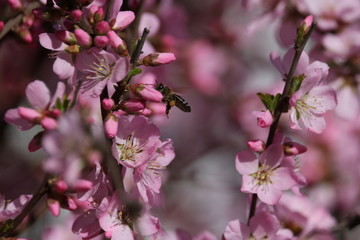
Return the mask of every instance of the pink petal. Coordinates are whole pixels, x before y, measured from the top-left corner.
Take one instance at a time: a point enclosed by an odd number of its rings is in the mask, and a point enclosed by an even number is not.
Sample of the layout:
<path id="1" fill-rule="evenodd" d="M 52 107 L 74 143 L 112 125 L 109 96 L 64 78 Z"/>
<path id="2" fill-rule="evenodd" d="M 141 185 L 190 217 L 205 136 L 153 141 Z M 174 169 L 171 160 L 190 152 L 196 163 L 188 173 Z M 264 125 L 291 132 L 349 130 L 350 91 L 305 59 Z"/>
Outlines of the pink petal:
<path id="1" fill-rule="evenodd" d="M 139 217 L 136 224 L 135 224 L 137 232 L 144 236 L 148 236 L 154 234 L 159 231 L 160 227 L 160 223 L 159 219 L 148 214 L 144 214 L 143 216 Z"/>
<path id="2" fill-rule="evenodd" d="M 123 0 L 115 0 L 117 1 L 113 1 L 112 9 L 111 9 L 109 17 L 110 20 L 116 17 L 116 16 L 120 10 L 121 7 L 123 3 Z"/>
<path id="3" fill-rule="evenodd" d="M 133 240 L 134 238 L 133 234 L 129 226 L 123 224 L 113 228 L 111 238 L 111 240 Z"/>
<path id="4" fill-rule="evenodd" d="M 256 183 L 256 179 L 248 175 L 243 175 L 242 179 L 241 192 L 248 193 L 257 193 L 259 187 Z"/>
<path id="5" fill-rule="evenodd" d="M 131 11 L 121 11 L 117 13 L 116 20 L 114 26 L 112 27 L 114 31 L 115 30 L 121 30 L 125 28 L 131 23 L 133 22 L 135 18 L 135 14 Z"/>
<path id="6" fill-rule="evenodd" d="M 260 155 L 259 160 L 261 164 L 265 164 L 269 166 L 270 170 L 271 169 L 275 167 L 278 166 L 283 159 L 284 156 L 283 151 L 283 146 L 279 144 L 272 144 Z"/>
<path id="7" fill-rule="evenodd" d="M 127 74 L 130 68 L 129 58 L 119 58 L 115 63 L 114 67 L 113 67 L 110 81 L 113 83 L 115 83 L 120 81 L 124 79 L 124 78 Z"/>
<path id="8" fill-rule="evenodd" d="M 321 114 L 324 113 L 329 110 L 333 110 L 336 107 L 337 103 L 336 92 L 330 87 L 326 85 L 322 85 L 324 86 L 318 86 L 312 89 L 309 93 L 309 95 L 315 96 L 306 98 L 306 103 L 311 106 L 315 108 L 316 109 L 311 109 L 311 111 L 317 114 Z"/>
<path id="9" fill-rule="evenodd" d="M 15 109 L 9 109 L 5 114 L 4 120 L 8 123 L 16 126 L 21 130 L 27 130 L 33 127 L 35 125 L 19 116 L 18 110 L 17 108 Z"/>
<path id="10" fill-rule="evenodd" d="M 56 34 L 42 33 L 39 36 L 39 41 L 40 43 L 44 48 L 56 51 L 61 51 L 65 49 L 68 45 L 67 45 L 58 39 L 55 35 Z"/>
<path id="11" fill-rule="evenodd" d="M 73 66 L 72 59 L 72 55 L 68 53 L 64 52 L 61 52 L 58 54 L 53 66 L 53 71 L 57 74 L 60 79 L 66 79 L 74 75 L 75 67 Z"/>
<path id="12" fill-rule="evenodd" d="M 62 99 L 64 97 L 65 89 L 65 85 L 64 83 L 59 81 L 57 85 L 57 87 L 55 92 L 52 98 L 51 99 L 50 103 L 50 107 L 54 106 L 56 102 L 57 99 Z"/>
<path id="13" fill-rule="evenodd" d="M 297 184 L 297 183 L 294 177 L 293 178 L 293 173 L 291 169 L 286 167 L 280 167 L 274 171 L 272 176 L 271 177 L 272 184 L 275 185 L 278 189 L 283 190 L 287 190 Z"/>
<path id="14" fill-rule="evenodd" d="M 268 185 L 264 185 L 258 188 L 257 193 L 258 196 L 261 201 L 265 203 L 270 205 L 274 205 L 278 203 L 281 197 L 282 193 L 280 189 L 271 184 L 266 184 Z"/>
<path id="15" fill-rule="evenodd" d="M 155 35 L 158 31 L 160 27 L 160 21 L 156 15 L 151 13 L 146 12 L 142 14 L 140 21 L 138 31 L 139 29 L 139 35 L 141 36 L 142 33 L 144 28 L 148 28 L 150 30 L 149 37 L 151 37 Z"/>
<path id="16" fill-rule="evenodd" d="M 225 229 L 224 236 L 224 240 L 233 240 L 248 239 L 250 236 L 250 231 L 247 225 L 243 223 L 238 220 L 233 220 L 228 223 Z"/>
<path id="17" fill-rule="evenodd" d="M 237 171 L 241 174 L 244 175 L 246 175 L 254 173 L 258 170 L 259 164 L 259 162 L 257 158 L 253 152 L 249 151 L 240 151 L 236 156 L 235 162 Z"/>
<path id="18" fill-rule="evenodd" d="M 45 109 L 49 103 L 50 101 L 50 92 L 48 88 L 43 81 L 35 80 L 28 85 L 26 89 L 26 96 L 29 102 L 35 109 L 40 110 Z"/>
<path id="19" fill-rule="evenodd" d="M 273 52 L 270 53 L 270 58 L 271 62 L 278 70 L 282 75 L 286 74 L 286 70 L 283 65 L 280 57 L 279 54 L 273 51 Z"/>
<path id="20" fill-rule="evenodd" d="M 274 215 L 267 212 L 259 212 L 252 218 L 251 219 L 249 224 L 250 228 L 250 230 L 256 239 L 261 239 L 265 237 L 267 234 L 267 236 L 271 236 L 276 233 L 276 231 L 280 228 L 280 224 L 276 217 Z"/>

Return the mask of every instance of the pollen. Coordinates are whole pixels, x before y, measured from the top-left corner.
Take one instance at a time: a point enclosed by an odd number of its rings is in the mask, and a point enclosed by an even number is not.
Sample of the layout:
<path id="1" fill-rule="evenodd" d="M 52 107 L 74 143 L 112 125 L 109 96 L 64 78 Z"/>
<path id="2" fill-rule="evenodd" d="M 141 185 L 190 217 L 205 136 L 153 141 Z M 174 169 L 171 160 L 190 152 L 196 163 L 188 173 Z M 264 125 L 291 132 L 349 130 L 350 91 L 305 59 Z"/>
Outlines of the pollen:
<path id="1" fill-rule="evenodd" d="M 128 136 L 124 143 L 120 144 L 117 144 L 117 148 L 119 149 L 120 153 L 119 159 L 122 161 L 128 161 L 135 162 L 136 160 L 137 155 L 143 151 L 142 149 L 142 145 L 140 144 L 136 138 L 134 138 L 134 134 L 132 134 Z"/>
<path id="2" fill-rule="evenodd" d="M 256 183 L 256 185 L 260 186 L 261 185 L 271 184 L 271 179 L 272 171 L 269 167 L 268 165 L 264 164 L 259 167 L 258 171 L 250 175 L 255 179 Z"/>

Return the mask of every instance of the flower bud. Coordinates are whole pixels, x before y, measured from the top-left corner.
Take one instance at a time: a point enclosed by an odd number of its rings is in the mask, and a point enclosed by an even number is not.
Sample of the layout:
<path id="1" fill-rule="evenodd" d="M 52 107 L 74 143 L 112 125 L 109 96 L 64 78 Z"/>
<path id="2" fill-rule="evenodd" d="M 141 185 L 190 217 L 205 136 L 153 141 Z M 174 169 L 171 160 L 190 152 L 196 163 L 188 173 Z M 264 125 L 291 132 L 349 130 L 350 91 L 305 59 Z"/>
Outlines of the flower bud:
<path id="1" fill-rule="evenodd" d="M 4 24 L 5 25 L 3 21 L 0 21 L 0 32 L 2 32 L 4 28 Z"/>
<path id="2" fill-rule="evenodd" d="M 105 34 L 109 31 L 110 31 L 110 27 L 108 22 L 104 21 L 101 21 L 99 22 L 95 25 L 94 30 L 96 34 L 104 35 Z"/>
<path id="3" fill-rule="evenodd" d="M 105 119 L 104 124 L 105 133 L 107 137 L 111 139 L 115 137 L 117 133 L 118 127 L 118 119 L 114 114 L 110 113 L 108 113 Z"/>
<path id="4" fill-rule="evenodd" d="M 109 38 L 106 36 L 95 36 L 94 39 L 94 45 L 99 48 L 103 48 L 107 46 L 109 43 Z"/>
<path id="5" fill-rule="evenodd" d="M 34 152 L 40 149 L 41 148 L 41 144 L 42 138 L 44 132 L 42 131 L 38 133 L 31 139 L 31 141 L 29 143 L 28 148 L 29 152 Z"/>
<path id="6" fill-rule="evenodd" d="M 19 37 L 27 43 L 31 43 L 33 40 L 32 36 L 29 30 L 29 28 L 24 25 L 21 26 L 17 28 L 16 28 L 15 32 L 17 33 Z"/>
<path id="7" fill-rule="evenodd" d="M 133 113 L 141 111 L 146 107 L 145 101 L 141 99 L 129 99 L 123 103 L 124 110 L 126 110 L 128 112 Z"/>
<path id="8" fill-rule="evenodd" d="M 60 205 L 59 201 L 58 201 L 54 199 L 48 198 L 47 201 L 47 205 L 50 212 L 54 217 L 56 217 L 60 215 Z"/>
<path id="9" fill-rule="evenodd" d="M 76 9 L 70 12 L 70 17 L 71 17 L 73 21 L 77 22 L 81 20 L 83 14 L 81 10 L 80 9 Z"/>
<path id="10" fill-rule="evenodd" d="M 90 35 L 85 31 L 82 29 L 75 29 L 74 32 L 75 37 L 79 45 L 83 47 L 90 47 L 92 43 L 92 39 Z"/>
<path id="11" fill-rule="evenodd" d="M 284 146 L 284 151 L 285 155 L 290 156 L 301 154 L 307 151 L 307 148 L 304 146 L 298 143 L 294 142 L 286 142 L 282 145 Z"/>
<path id="12" fill-rule="evenodd" d="M 77 41 L 74 34 L 71 32 L 63 30 L 55 32 L 55 36 L 61 41 L 67 44 L 72 45 L 77 43 Z"/>
<path id="13" fill-rule="evenodd" d="M 146 66 L 157 66 L 162 64 L 166 64 L 176 60 L 175 55 L 172 53 L 153 53 L 148 55 L 142 59 L 142 64 Z"/>
<path id="14" fill-rule="evenodd" d="M 94 17 L 94 23 L 97 23 L 105 19 L 105 14 L 103 8 L 97 8 L 99 9 L 95 12 Z"/>
<path id="15" fill-rule="evenodd" d="M 308 16 L 304 19 L 302 24 L 304 32 L 305 35 L 309 30 L 313 22 L 313 18 L 314 19 L 312 15 L 310 15 Z"/>
<path id="16" fill-rule="evenodd" d="M 266 147 L 266 145 L 264 141 L 260 140 L 251 140 L 247 142 L 247 145 L 252 151 L 260 153 L 264 151 Z"/>
<path id="17" fill-rule="evenodd" d="M 104 110 L 108 111 L 112 110 L 112 109 L 115 105 L 114 100 L 110 98 L 106 98 L 102 100 L 102 106 Z"/>
<path id="18" fill-rule="evenodd" d="M 269 110 L 265 110 L 267 111 L 254 111 L 253 114 L 256 118 L 257 116 L 257 125 L 262 128 L 264 128 L 268 127 L 272 124 L 273 120 L 273 119 L 272 115 Z"/>
<path id="19" fill-rule="evenodd" d="M 128 51 L 125 43 L 114 31 L 110 31 L 106 34 L 110 41 L 110 44 L 116 53 L 120 54 L 119 55 L 124 57 L 128 55 Z"/>
<path id="20" fill-rule="evenodd" d="M 145 100 L 156 102 L 161 102 L 163 98 L 163 95 L 158 91 L 152 87 L 148 85 L 142 84 L 135 84 L 132 88 L 133 92 L 138 96 Z"/>
<path id="21" fill-rule="evenodd" d="M 63 193 L 68 190 L 68 186 L 65 181 L 61 180 L 57 180 L 55 184 L 54 185 L 54 190 L 58 192 L 59 193 Z"/>
<path id="22" fill-rule="evenodd" d="M 133 22 L 135 18 L 135 14 L 131 11 L 119 11 L 115 19 L 111 21 L 111 25 L 113 30 L 119 31 L 123 29 L 128 26 L 131 22 Z"/>

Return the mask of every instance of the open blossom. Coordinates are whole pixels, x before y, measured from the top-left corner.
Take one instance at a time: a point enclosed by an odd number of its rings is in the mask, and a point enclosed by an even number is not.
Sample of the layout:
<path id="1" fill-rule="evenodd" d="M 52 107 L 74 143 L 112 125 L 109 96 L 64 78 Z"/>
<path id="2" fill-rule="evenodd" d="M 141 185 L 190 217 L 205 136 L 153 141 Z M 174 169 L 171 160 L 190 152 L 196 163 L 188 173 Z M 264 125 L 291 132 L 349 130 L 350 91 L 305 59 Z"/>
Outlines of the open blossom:
<path id="1" fill-rule="evenodd" d="M 113 155 L 118 162 L 118 163 L 130 168 L 134 168 L 138 167 L 151 159 L 153 155 L 157 150 L 161 143 L 160 138 L 160 132 L 158 128 L 153 124 L 148 122 L 147 118 L 140 116 L 121 116 L 118 121 L 118 130 L 117 134 L 113 139 L 112 151 Z"/>
<path id="2" fill-rule="evenodd" d="M 289 101 L 290 107 L 290 127 L 297 130 L 306 129 L 315 133 L 320 133 L 325 129 L 326 125 L 324 117 L 323 118 L 324 113 L 335 108 L 337 103 L 336 92 L 331 87 L 326 84 L 326 79 L 329 69 L 328 65 L 319 61 L 315 61 L 309 64 L 309 57 L 304 51 L 301 56 L 295 72 L 295 76 L 304 75 L 305 77 L 300 87 L 291 97 Z M 272 62 L 285 78 L 290 68 L 294 54 L 294 50 L 289 50 L 284 57 L 282 61 L 276 53 L 272 53 L 270 57 Z"/>
<path id="3" fill-rule="evenodd" d="M 280 227 L 280 224 L 277 218 L 272 214 L 263 211 L 259 211 L 250 219 L 249 226 L 237 220 L 230 221 L 226 227 L 223 237 L 224 240 L 238 240 L 261 239 L 271 239 L 275 240 L 286 239 L 276 234 Z"/>
<path id="4" fill-rule="evenodd" d="M 154 234 L 158 232 L 160 228 L 159 220 L 151 215 L 145 211 L 140 210 L 139 212 L 130 212 L 133 211 L 138 211 L 134 209 L 128 208 L 118 200 L 116 192 L 115 192 L 112 197 L 105 197 L 102 201 L 99 206 L 96 210 L 96 215 L 99 221 L 100 227 L 105 231 L 105 235 L 107 238 L 111 238 L 111 240 L 130 240 L 135 239 L 134 236 L 135 232 L 142 236 L 149 236 Z"/>
<path id="5" fill-rule="evenodd" d="M 243 175 L 241 191 L 248 193 L 256 193 L 261 201 L 270 205 L 276 204 L 279 200 L 282 194 L 282 190 L 287 190 L 296 185 L 297 184 L 296 179 L 293 174 L 293 170 L 288 167 L 284 167 L 280 166 L 284 158 L 283 147 L 279 144 L 270 145 L 258 158 L 252 151 L 242 151 L 237 154 L 236 159 L 236 168 L 239 173 Z"/>
<path id="6" fill-rule="evenodd" d="M 54 108 L 55 103 L 58 98 L 62 98 L 65 90 L 65 85 L 61 82 L 58 83 L 56 92 L 54 94 L 51 98 L 50 92 L 46 85 L 41 80 L 35 80 L 28 85 L 26 89 L 26 95 L 27 99 L 31 106 L 31 108 L 23 107 L 8 110 L 5 115 L 5 121 L 11 124 L 18 126 L 22 130 L 27 130 L 38 124 L 42 125 L 47 131 L 56 127 L 56 119 L 60 113 L 59 110 L 55 109 Z"/>
<path id="7" fill-rule="evenodd" d="M 122 80 L 126 75 L 129 70 L 129 61 L 127 58 L 119 57 L 109 52 L 95 48 L 92 48 L 86 51 L 82 51 L 78 56 L 76 60 L 76 68 L 80 70 L 85 76 L 85 80 L 81 84 L 82 93 L 88 92 L 92 97 L 99 97 L 102 91 L 106 86 L 110 97 L 115 91 L 114 85 L 118 82 Z"/>

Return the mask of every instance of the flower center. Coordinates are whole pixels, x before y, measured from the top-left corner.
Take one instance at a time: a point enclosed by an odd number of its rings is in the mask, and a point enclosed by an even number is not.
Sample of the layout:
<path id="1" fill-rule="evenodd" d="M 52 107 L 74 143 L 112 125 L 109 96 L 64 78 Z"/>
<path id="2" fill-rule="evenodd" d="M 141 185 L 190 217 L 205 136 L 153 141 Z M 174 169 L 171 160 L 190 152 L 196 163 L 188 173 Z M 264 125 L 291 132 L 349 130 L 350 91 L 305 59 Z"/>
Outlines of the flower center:
<path id="1" fill-rule="evenodd" d="M 125 142 L 121 144 L 117 144 L 117 148 L 119 149 L 120 153 L 119 159 L 122 161 L 130 161 L 135 162 L 136 160 L 136 156 L 143 151 L 142 149 L 142 145 L 140 144 L 136 138 L 134 138 L 134 134 L 132 134 L 128 136 L 128 137 L 125 141 Z"/>
<path id="2" fill-rule="evenodd" d="M 250 175 L 256 180 L 256 185 L 260 186 L 261 185 L 269 184 L 271 183 L 271 179 L 270 178 L 272 174 L 272 170 L 268 168 L 270 167 L 269 166 L 265 164 L 264 164 L 260 166 L 259 167 L 258 171 Z"/>

